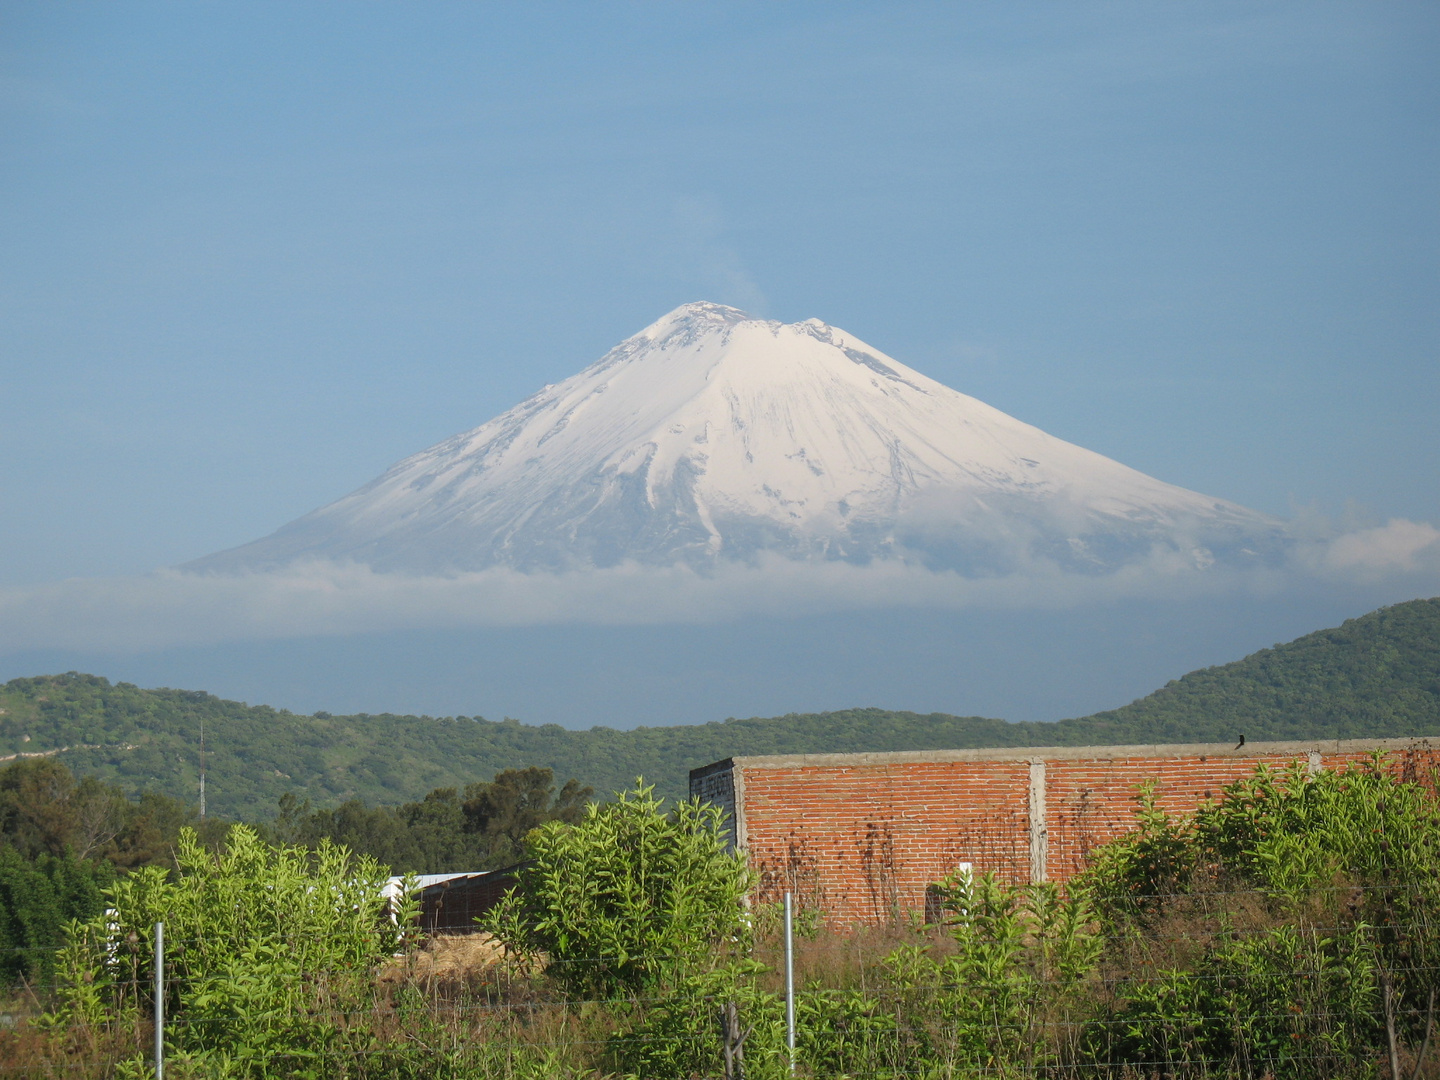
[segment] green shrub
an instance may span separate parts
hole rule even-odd
[[[1092,1060],[1114,1064],[1130,1063],[1182,1074],[1206,1075],[1238,1066],[1248,1074],[1284,1080],[1304,1080],[1309,1077],[1351,1075],[1371,1058],[1380,1034],[1374,1018],[1378,1000],[1373,956],[1362,937],[1325,938],[1312,929],[1281,926],[1264,931],[1227,937],[1214,943],[1192,970],[1171,970],[1122,982],[1118,994],[1120,1008],[1087,1030],[1087,1051]]]
[[[1083,894],[1064,895],[1054,883],[1011,887],[992,874],[962,872],[936,886],[946,926],[957,948],[947,956],[937,957],[930,946],[901,946],[886,961],[889,983],[895,994],[896,1026],[905,1041],[896,1054],[953,1068],[994,1070],[1022,1064],[1029,1069],[1054,1060],[1059,1050],[1058,1033],[1050,1025],[1093,972],[1101,947],[1088,901]]]
[[[905,1075],[907,1062],[901,1050],[904,1045],[896,1012],[877,996],[860,990],[828,990],[812,986],[796,995],[797,1057],[811,1075],[826,1077],[859,1076],[882,1078]]]
[[[743,854],[728,851],[720,809],[686,800],[667,813],[650,788],[639,781],[633,790],[617,794],[615,802],[587,805],[584,817],[576,823],[547,822],[527,837],[531,859],[518,870],[516,886],[487,917],[485,925],[515,953],[545,959],[545,974],[568,992],[611,998],[678,984],[688,976],[724,964],[727,944],[737,944],[745,932],[743,901],[752,881]]]
[[[1138,830],[1095,852],[1093,867],[1075,884],[1095,897],[1116,952],[1112,967],[1113,1003],[1087,1034],[1090,1057],[1098,1062],[1164,1062],[1166,1067],[1232,1069],[1282,1077],[1363,1074],[1393,1025],[1399,1045],[1423,1043],[1440,957],[1440,809],[1431,783],[1403,775],[1379,755],[1363,766],[1311,774],[1300,761],[1281,771],[1262,767],[1187,818],[1172,819],[1157,808],[1153,789],[1142,793]]]
[[[724,966],[688,975],[655,997],[633,1022],[610,1038],[608,1049],[611,1062],[621,1074],[641,1080],[676,1080],[722,1075],[724,1044],[722,1013],[733,1003],[743,1041],[744,1075],[750,1080],[779,1080],[788,1075],[783,1000],[756,985],[765,968],[752,961],[739,960]]]
[[[402,931],[382,916],[384,871],[369,859],[353,860],[346,850],[325,844],[315,853],[299,848],[271,848],[246,827],[236,826],[222,851],[202,849],[192,831],[181,831],[174,878],[161,868],[145,866],[108,889],[111,911],[70,927],[70,942],[61,954],[60,1008],[47,1019],[51,1027],[76,1030],[131,1026],[151,1010],[153,925],[165,922],[167,1013],[176,1020],[168,1033],[172,1049],[222,1076],[336,1075],[335,1059],[345,1059],[351,1018],[362,1021],[375,999],[375,972],[395,951]]]

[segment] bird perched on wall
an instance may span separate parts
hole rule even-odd
[[[1246,740],[1244,734],[1240,734],[1239,741],[1234,749],[1239,749],[1245,746]]]

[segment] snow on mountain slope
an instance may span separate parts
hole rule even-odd
[[[256,542],[191,563],[188,569],[210,571],[269,569],[310,558],[360,562],[382,571],[445,573],[501,566],[530,571],[640,564],[708,567],[776,555],[803,560],[896,560],[978,576],[1005,574],[1042,561],[1075,571],[1101,573],[1160,554],[1195,565],[1270,561],[1285,541],[1281,524],[1245,508],[1169,485],[1055,437],[911,370],[842,331],[815,320],[785,325],[715,304],[694,303],[671,312],[578,374],[537,394],[487,423],[406,459],[366,486]]]

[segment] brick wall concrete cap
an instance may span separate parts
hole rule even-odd
[[[733,757],[690,771],[694,779],[729,768],[768,769],[811,767],[865,767],[916,763],[1060,761],[1103,761],[1132,758],[1156,759],[1209,758],[1253,758],[1277,756],[1301,756],[1316,752],[1327,755],[1395,751],[1430,747],[1430,739],[1414,738],[1248,742],[1240,748],[1227,743],[1096,746],[1022,747],[980,749],[751,756]]]

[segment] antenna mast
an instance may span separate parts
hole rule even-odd
[[[205,769],[205,731],[203,715],[200,722],[200,764],[199,787],[199,815],[201,820],[205,820],[206,814]]]

